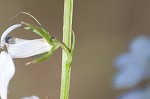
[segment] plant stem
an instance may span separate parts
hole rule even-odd
[[[61,82],[61,86],[60,99],[69,99],[69,93],[70,81],[71,69],[71,65],[70,67],[72,60],[71,58],[73,57],[67,57],[67,55],[65,51],[63,49],[62,54],[62,67]],[[72,23],[73,7],[73,0],[64,0],[64,17],[63,24],[64,22],[63,27],[63,42],[70,50],[71,48],[71,39]]]

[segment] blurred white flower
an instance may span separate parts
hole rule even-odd
[[[145,95],[144,90],[137,90],[127,93],[119,98],[120,99],[150,99],[148,98],[144,98]]]
[[[137,68],[139,67],[135,68],[136,69],[133,68],[120,71],[118,71],[118,72],[113,80],[113,84],[115,88],[119,89],[120,88],[129,88],[134,87],[140,83],[142,81],[148,78],[150,74],[148,69],[144,68]]]
[[[9,83],[13,76],[15,72],[15,69],[14,64],[12,58],[9,53],[7,53],[3,51],[0,53],[0,93],[1,99],[7,99],[8,87]]]
[[[150,38],[143,36],[134,40],[131,44],[129,48],[129,52],[120,56],[116,61],[115,67],[119,70],[117,74],[115,76],[113,80],[114,87],[117,88],[128,88],[137,86],[140,83],[144,80],[150,78]]]
[[[131,91],[118,98],[121,99],[150,99],[150,87],[142,89],[138,89],[133,91]]]
[[[52,47],[50,44],[48,44],[44,38],[31,40],[28,40],[16,38],[7,37],[8,34],[13,30],[19,27],[21,27],[21,24],[17,24],[15,25],[14,25],[10,27],[2,34],[1,39],[1,46],[2,48],[5,44],[7,47],[8,51],[14,59],[15,58],[24,58],[29,57],[40,54],[50,51]]]
[[[41,99],[37,96],[32,96],[28,97],[23,97],[19,99]]]

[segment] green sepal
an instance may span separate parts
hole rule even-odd
[[[43,54],[40,58],[34,60],[27,63],[25,64],[28,65],[36,63],[41,62],[47,59],[51,56],[54,51],[54,48],[52,48],[49,52],[45,53],[44,52],[44,56]]]
[[[28,12],[20,12],[22,13],[29,16],[30,17],[37,22],[38,25],[46,32],[46,31],[42,25],[33,15]]]
[[[54,41],[53,46],[50,50],[50,51],[36,56],[40,57],[36,59],[25,64],[28,65],[36,63],[41,62],[49,58],[51,57],[49,56],[51,56],[53,52],[59,48],[59,45],[56,41],[55,43]]]
[[[24,25],[25,25],[24,29],[26,30],[30,30],[35,33],[44,38],[45,38],[48,43],[51,44],[51,40],[50,42],[51,37],[48,32],[47,32],[41,28],[37,27],[39,26],[32,25],[28,23],[24,22],[20,22]]]

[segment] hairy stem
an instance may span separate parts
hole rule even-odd
[[[69,94],[70,80],[71,70],[71,66],[70,66],[72,61],[72,57],[68,57],[66,52],[63,49],[62,54],[62,67],[61,82],[61,86],[60,99],[69,99]],[[70,50],[71,48],[71,39],[72,23],[73,7],[73,0],[64,0],[64,17],[63,24],[64,22],[63,27],[63,42]]]

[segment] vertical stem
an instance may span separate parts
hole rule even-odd
[[[71,62],[72,58],[71,60],[68,56],[67,58],[67,55],[63,49],[62,54],[62,67],[61,82],[61,86],[60,99],[68,99],[69,97],[69,93],[70,81],[71,69],[71,65],[70,67]],[[72,23],[73,7],[73,0],[64,0],[64,13],[63,28],[63,41],[65,45],[69,48],[71,48],[71,39]]]

